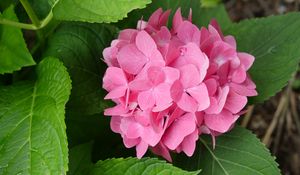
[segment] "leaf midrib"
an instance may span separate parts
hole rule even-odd
[[[200,138],[200,140],[206,149],[207,149],[214,159],[218,164],[221,168],[225,174],[225,175],[229,175],[229,174],[220,162],[219,160],[210,149],[204,140]]]
[[[32,147],[31,142],[32,132],[31,128],[32,130],[32,121],[33,113],[35,112],[33,112],[35,104],[36,94],[37,86],[37,82],[36,84],[35,82],[33,91],[32,96],[32,101],[30,109],[29,118],[29,140],[28,138],[29,146],[29,162],[30,160],[29,173],[30,171],[32,166],[31,162],[32,164],[31,157],[31,153]]]

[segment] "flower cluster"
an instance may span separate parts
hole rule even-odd
[[[105,115],[111,116],[111,129],[122,136],[124,144],[127,148],[136,147],[137,157],[141,158],[149,148],[155,153],[171,161],[170,151],[183,152],[190,157],[194,153],[196,142],[201,134],[209,134],[213,137],[228,131],[239,117],[247,102],[247,96],[257,96],[256,87],[247,73],[254,60],[253,56],[247,53],[237,52],[234,36],[224,36],[216,21],[212,20],[207,29],[203,27],[200,29],[191,22],[191,12],[187,20],[182,17],[180,9],[174,15],[171,31],[166,26],[170,12],[159,9],[152,14],[148,22],[140,20],[137,25],[137,29],[125,29],[120,32],[118,39],[112,41],[111,45],[102,52],[108,66],[103,81],[103,86],[108,92],[105,98],[113,100],[117,105],[105,110]]]

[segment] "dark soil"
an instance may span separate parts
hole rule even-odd
[[[258,136],[271,151],[273,155],[277,157],[277,161],[284,175],[300,175],[300,95],[300,87],[299,83],[300,79],[300,74],[298,73],[292,77],[287,87],[284,89],[274,97],[262,104],[250,106],[247,113],[242,120],[242,125],[254,131]],[[248,18],[261,17],[273,15],[283,14],[294,11],[299,11],[300,7],[300,0],[225,0],[225,5],[230,16],[233,21],[239,21]]]

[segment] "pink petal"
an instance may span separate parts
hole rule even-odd
[[[241,62],[244,66],[246,70],[249,70],[253,63],[255,59],[254,56],[251,55],[247,53],[240,52],[238,53],[238,57],[239,57]]]
[[[149,90],[152,86],[151,82],[148,81],[150,80],[134,80],[130,82],[129,85],[129,89],[135,91],[142,91]]]
[[[134,122],[136,123],[131,122],[127,127],[127,130],[125,134],[126,134],[127,138],[132,139],[134,139],[140,137],[143,130],[143,126],[138,123]]]
[[[201,83],[201,84],[195,87],[187,89],[187,91],[198,103],[198,107],[197,111],[201,111],[209,107],[210,103],[210,101],[207,88],[205,84],[203,83]]]
[[[111,118],[110,125],[112,131],[116,133],[121,133],[120,124],[121,126],[121,117],[116,116],[112,116]]]
[[[209,114],[217,114],[221,112],[225,104],[229,91],[229,88],[230,87],[226,86],[222,88],[219,88],[218,92],[218,96],[216,97],[212,97],[210,100],[210,104],[209,108],[208,108],[204,111]]]
[[[144,91],[139,94],[138,97],[138,103],[141,109],[144,110],[148,109],[153,107],[155,103],[155,98],[153,94],[152,90],[147,90],[149,91]]]
[[[232,75],[231,80],[236,83],[241,83],[245,81],[246,79],[246,71],[243,65],[241,65],[235,70],[234,71]]]
[[[156,44],[155,42],[151,37],[146,31],[143,30],[139,32],[136,37],[136,44],[137,48],[146,56],[149,57],[153,54],[152,53],[156,48]]]
[[[168,148],[161,143],[159,143],[159,144],[152,148],[152,150],[155,154],[160,155],[170,162],[172,162],[172,159],[169,152]]]
[[[204,116],[204,120],[207,127],[212,130],[222,133],[224,133],[228,131],[233,123],[235,122],[237,118],[230,112],[226,110],[223,110],[221,113],[217,114],[207,114]]]
[[[164,12],[160,17],[159,22],[159,26],[157,27],[162,27],[167,25],[168,20],[171,10],[168,10]]]
[[[247,103],[247,98],[246,96],[242,96],[238,94],[232,90],[230,90],[224,107],[230,111],[234,114],[238,113],[239,112],[244,108]]]
[[[130,139],[125,136],[123,136],[123,142],[126,148],[131,148],[137,145],[140,141],[140,139]]]
[[[125,30],[121,30],[119,34],[119,37],[118,38],[122,40],[130,41],[134,38],[135,38],[138,32],[138,30],[134,29],[123,29]]]
[[[219,25],[216,19],[212,19],[210,23],[211,26],[217,31],[219,35],[223,38],[223,34]]]
[[[127,84],[127,80],[126,76],[123,71],[122,69],[115,67],[108,67],[105,73],[103,80],[103,88],[107,90],[108,91],[110,91],[115,88],[119,86],[125,85]]]
[[[217,81],[213,78],[205,80],[204,84],[205,83],[206,84],[209,95],[211,96],[215,94],[217,90]]]
[[[225,37],[224,36],[224,41],[229,44],[234,48],[236,49],[236,41],[234,37],[230,35],[229,35]]]
[[[182,142],[181,147],[182,147],[182,151],[185,152],[186,155],[190,157],[192,156],[195,150],[196,146],[196,141],[197,141],[199,137],[198,134],[198,130],[195,130],[194,132],[187,136],[186,136]]]
[[[179,68],[180,72],[180,80],[182,84],[185,89],[188,88],[196,86],[201,82],[200,75],[198,70],[196,66],[192,64],[188,64]]]
[[[127,88],[127,86],[120,86],[110,91],[104,98],[105,99],[114,99],[122,97],[125,95]]]
[[[179,101],[176,102],[178,106],[179,107],[183,110],[187,112],[192,112],[192,113],[197,111],[198,109],[198,104],[196,100],[192,97],[188,95],[185,93],[183,93]]]
[[[183,21],[183,19],[181,14],[181,10],[179,7],[174,15],[173,20],[172,27],[175,33],[177,33],[178,29],[180,25]]]
[[[133,43],[128,45],[124,46],[120,51],[117,57],[119,63],[121,68],[127,72],[131,74],[138,74],[146,63],[147,61],[147,57],[142,54]]]
[[[170,67],[164,67],[163,69],[166,77],[165,78],[165,82],[171,84],[172,84],[177,80],[179,79],[180,75],[180,71],[177,69]]]
[[[161,16],[163,13],[163,12],[162,8],[157,9],[154,13],[153,11],[152,15],[149,17],[148,24],[150,25],[154,28],[156,28],[158,26],[159,20]]]
[[[161,84],[157,86],[154,90],[156,101],[156,105],[153,109],[154,112],[157,112],[165,110],[167,108],[172,105],[172,100],[171,96],[170,91],[171,86],[169,84],[165,83],[161,83]]]
[[[171,87],[170,91],[171,95],[171,98],[176,102],[180,100],[182,95],[184,91],[183,87],[180,81],[178,80],[176,80]]]
[[[209,61],[207,57],[199,48],[195,43],[189,43],[186,45],[181,47],[181,55],[172,65],[177,68],[179,68],[184,65],[188,64],[192,64],[196,66],[197,67],[199,72],[200,72],[200,76],[199,81],[202,81],[206,75],[209,64]]]
[[[150,145],[151,146],[155,146],[161,139],[163,132],[156,132],[153,128],[152,126],[147,126],[149,127],[145,127],[143,132],[142,137],[143,141]]]
[[[142,141],[136,146],[136,152],[137,158],[140,158],[138,159],[142,158],[147,151],[148,147],[148,144]]]
[[[179,39],[185,43],[193,42],[198,45],[200,44],[200,32],[198,28],[190,22],[188,21],[183,21],[178,28],[178,32],[177,35]]]
[[[128,112],[128,109],[126,108],[127,107],[121,104],[115,106],[114,107],[105,109],[104,114],[104,115],[109,116],[116,116],[120,115],[125,114]]]
[[[195,131],[196,127],[194,118],[193,114],[189,113],[188,113],[174,121],[173,123],[166,131],[163,138],[163,142],[169,149],[174,150],[178,147],[185,137]]]
[[[161,83],[164,82],[165,78],[165,74],[162,68],[161,67],[153,66],[149,68],[147,72],[148,76],[148,78],[153,85],[156,86]]]

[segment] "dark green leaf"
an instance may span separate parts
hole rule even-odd
[[[53,56],[59,58],[64,64],[67,67],[71,77],[73,86],[69,103],[67,105],[67,115],[90,115],[98,113],[102,113],[104,108],[108,106],[108,102],[104,102],[103,98],[105,93],[101,86],[102,78],[104,72],[106,68],[105,63],[101,61],[102,54],[102,50],[109,45],[117,29],[107,25],[92,24],[76,23],[65,23],[58,28],[56,32],[52,36],[48,44],[48,48],[45,54],[47,56]]]
[[[195,175],[199,174],[200,171],[189,172],[185,171],[171,165],[171,164],[164,162],[166,161],[159,160],[155,158],[145,158],[138,160],[140,159],[134,158],[125,158],[127,159],[119,158],[118,159],[112,158],[114,159],[109,159],[102,161],[97,162],[97,163],[92,170],[90,174],[91,175],[139,175],[143,174],[148,175],[161,175],[165,174],[172,175]]]
[[[68,169],[68,159],[67,140],[65,131],[66,127],[64,121],[65,105],[70,95],[71,81],[66,69],[61,62],[54,58],[46,58],[37,66],[37,80],[35,83],[25,82],[9,86],[0,86],[0,174],[65,174]]]
[[[188,170],[202,169],[201,174],[206,175],[263,175],[280,175],[280,172],[274,159],[270,154],[266,147],[250,132],[242,127],[236,126],[233,130],[228,133],[223,135],[216,138],[216,146],[214,150],[212,147],[211,138],[207,136],[202,136],[198,144],[198,147],[193,157],[189,158],[181,155],[177,155],[175,159],[175,165]]]
[[[12,72],[20,69],[25,66],[30,66],[35,64],[35,63],[31,55],[28,50],[25,42],[23,38],[23,35],[21,29],[14,27],[13,27],[6,25],[0,25],[0,74],[8,73],[12,73]],[[4,12],[2,16],[0,13],[0,18],[3,18],[8,19],[14,21],[18,21],[18,20],[14,12],[13,6],[11,6],[6,10]]]
[[[258,96],[252,98],[252,103],[262,102],[272,96],[283,88],[287,83],[291,76],[297,69],[300,56],[299,44],[300,45],[300,23],[300,13],[290,13],[285,15],[268,17],[266,18],[246,20],[232,26],[225,32],[236,37],[237,41],[238,50],[247,52],[254,55],[256,59],[250,71],[251,76],[257,86]]]
[[[92,160],[91,162],[92,142],[76,146],[70,149],[69,156],[69,168],[68,175],[87,175],[92,167],[93,165]]]
[[[77,21],[102,23],[103,22],[115,22],[127,16],[127,13],[135,9],[143,8],[152,1],[150,0],[133,0],[129,1],[119,0],[96,0],[92,1],[70,0],[60,0],[54,8],[54,17],[60,20]]]

